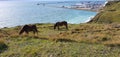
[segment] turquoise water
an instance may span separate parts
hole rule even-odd
[[[96,12],[85,11],[79,10],[68,9],[60,8],[50,7],[49,4],[44,5],[46,6],[41,5],[37,5],[37,2],[17,2],[11,1],[13,2],[7,1],[0,1],[0,28],[5,27],[11,27],[19,25],[29,24],[38,23],[54,23],[58,21],[67,21],[69,23],[75,24],[84,23],[90,19],[89,17],[97,15],[96,14]]]

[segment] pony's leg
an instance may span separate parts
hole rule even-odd
[[[36,27],[35,31],[37,34],[38,37],[38,31]]]
[[[68,25],[66,25],[66,29],[68,30]]]
[[[56,25],[54,25],[54,31],[56,29]]]
[[[37,31],[33,30],[33,33],[35,37],[35,32]]]
[[[58,31],[60,29],[58,25],[57,28],[58,26]]]
[[[33,29],[33,33],[35,37],[37,33],[37,37],[38,35],[38,31],[34,30]]]

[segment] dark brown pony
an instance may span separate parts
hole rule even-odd
[[[38,31],[36,25],[27,25],[23,26],[24,27],[20,30],[19,35],[20,35],[25,32],[25,33],[29,34],[30,31],[33,31],[34,35],[35,35],[36,32],[38,35]]]
[[[68,23],[65,21],[61,21],[63,22],[57,22],[54,24],[54,28],[55,30],[57,26],[58,29],[59,31],[59,26],[63,26],[64,25],[68,31]]]

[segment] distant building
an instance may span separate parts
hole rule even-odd
[[[85,8],[87,6],[84,4],[78,3],[76,4],[71,6],[71,8]]]
[[[93,9],[100,9],[102,7],[104,6],[102,5],[105,5],[98,2],[99,3],[94,2],[96,3],[86,2],[84,3],[76,3],[76,4],[71,6],[71,8],[80,8]]]

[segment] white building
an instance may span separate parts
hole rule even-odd
[[[84,4],[78,3],[76,4],[71,6],[71,8],[85,8],[87,6]]]

